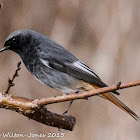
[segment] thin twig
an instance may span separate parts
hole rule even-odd
[[[65,96],[61,96],[46,98],[39,99],[37,104],[40,106],[42,106],[55,103],[63,102],[73,100],[80,99],[84,99],[88,97],[94,96],[100,94],[107,93],[105,92],[110,92],[116,90],[127,88],[140,85],[140,80],[136,80],[138,81],[133,81],[128,83],[122,84],[119,82],[119,84],[113,86],[101,88],[94,90],[89,91],[81,93],[74,94],[70,94]]]
[[[12,79],[9,78],[8,83],[8,85],[3,94],[5,95],[8,94],[9,91],[12,86],[14,86],[14,83],[13,82],[15,78],[19,76],[18,73],[18,71],[21,69],[20,64],[21,66],[21,62],[22,61],[18,62],[16,71],[15,72],[12,77]]]

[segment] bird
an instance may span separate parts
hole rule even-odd
[[[47,85],[53,89],[61,91],[63,95],[67,95],[71,93],[77,93],[81,91],[88,91],[100,88],[107,87],[108,85],[104,83],[96,73],[84,63],[77,58],[67,50],[63,47],[45,35],[42,34],[32,30],[23,29],[12,32],[8,37],[7,37],[4,43],[4,47],[0,50],[0,52],[2,52],[6,50],[10,50],[18,54],[21,58],[24,64],[28,70],[37,80],[43,84]],[[131,116],[136,120],[140,119],[138,115],[136,114],[117,98],[115,95],[120,95],[118,91],[114,91],[98,95],[98,96],[108,100],[110,101],[121,109],[123,110]],[[71,100],[64,114],[67,113],[73,101],[74,100]]]

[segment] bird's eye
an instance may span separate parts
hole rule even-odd
[[[15,43],[16,42],[16,38],[13,38],[12,41],[12,43]]]

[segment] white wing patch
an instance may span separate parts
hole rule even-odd
[[[51,68],[49,65],[49,61],[45,60],[41,58],[40,60],[43,64],[49,68]]]
[[[79,61],[77,61],[73,63],[74,66],[84,71],[97,78],[99,78],[92,72],[93,71],[81,62]]]

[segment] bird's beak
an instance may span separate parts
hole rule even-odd
[[[0,52],[2,52],[9,49],[10,46],[7,46],[1,49],[0,48]]]

